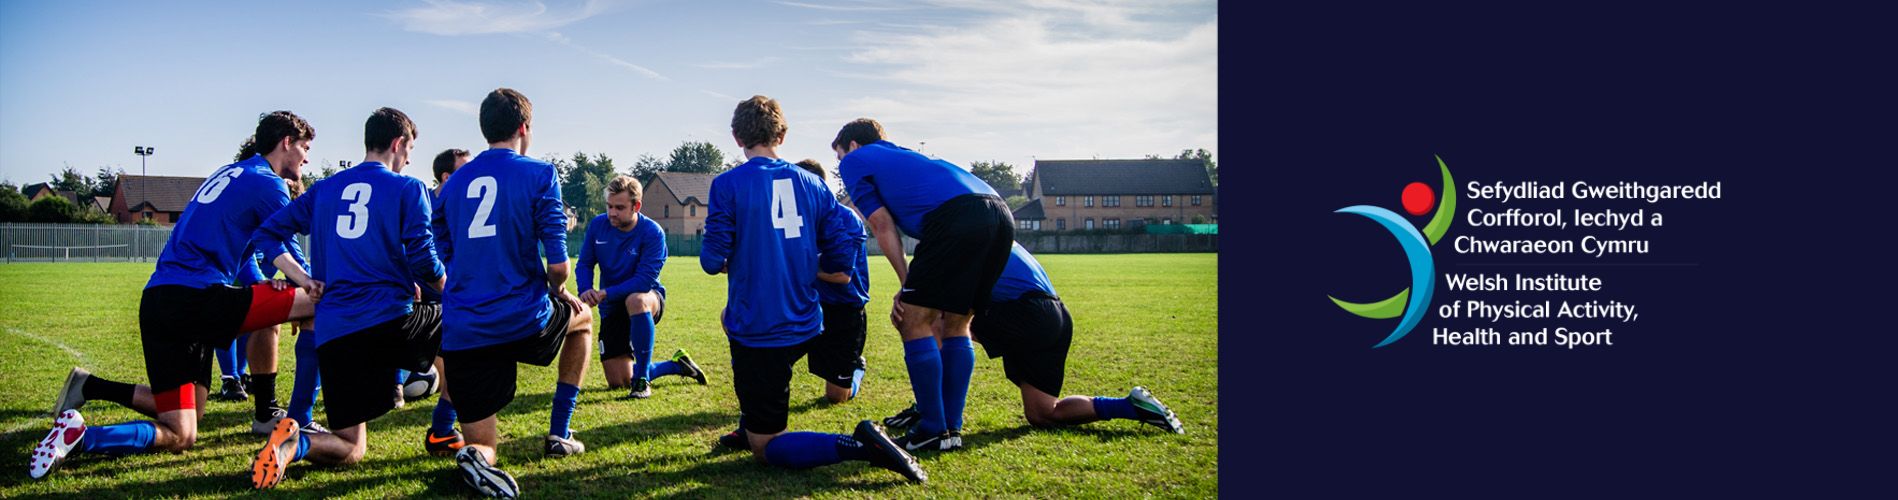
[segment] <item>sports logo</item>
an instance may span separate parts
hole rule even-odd
[[[1456,197],[1452,175],[1444,162],[1436,157],[1442,173],[1443,194],[1440,203],[1435,203],[1431,188],[1422,182],[1412,182],[1402,190],[1401,203],[1405,211],[1414,216],[1422,216],[1436,204],[1436,212],[1420,232],[1402,216],[1384,208],[1367,205],[1349,206],[1335,212],[1359,215],[1373,220],[1393,234],[1406,255],[1411,270],[1411,286],[1386,299],[1365,303],[1350,302],[1331,296],[1327,296],[1341,308],[1355,315],[1372,319],[1402,318],[1396,328],[1373,348],[1386,346],[1402,338],[1416,326],[1427,312],[1434,287],[1434,261],[1429,249],[1444,236],[1454,218]]]

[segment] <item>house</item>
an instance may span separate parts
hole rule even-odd
[[[204,180],[202,177],[149,176],[120,174],[114,194],[110,199],[109,212],[120,224],[131,224],[147,218],[161,225],[174,225]]]
[[[1200,216],[1211,222],[1217,222],[1217,194],[1203,163],[1199,160],[1148,159],[1128,160],[1037,160],[1030,185],[1026,187],[1030,202],[1016,211],[1015,217],[1021,230],[1075,230],[1136,228],[1149,224],[1185,224]]]
[[[690,235],[694,237],[702,235],[708,208],[710,187],[716,173],[658,172],[649,185],[643,187],[641,214],[658,222],[668,235]]]
[[[27,197],[29,201],[38,199],[42,193],[51,190],[51,184],[46,182],[42,182],[27,185],[22,187],[20,191],[23,195]]]

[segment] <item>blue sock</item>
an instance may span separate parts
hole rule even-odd
[[[838,439],[850,439],[843,435],[801,431],[782,434],[772,439],[765,447],[765,457],[769,464],[790,469],[803,469],[839,463],[843,461],[838,452]]]
[[[576,407],[579,390],[577,386],[562,383],[558,383],[553,398],[553,407],[551,415],[549,435],[567,438],[571,436],[569,424]]]
[[[1125,398],[1097,396],[1091,399],[1096,415],[1103,419],[1138,419],[1133,404]]]
[[[438,398],[432,416],[430,431],[437,436],[448,436],[454,432],[454,424],[457,418],[457,414],[452,402],[445,398]]]
[[[301,426],[307,426],[312,422],[314,401],[321,384],[319,364],[316,349],[314,332],[306,330],[300,333],[295,344],[296,365],[294,374],[293,389],[288,410],[289,416],[297,420]]]
[[[291,461],[292,462],[303,460],[310,449],[310,434],[299,432],[298,435],[299,446]]]
[[[248,354],[248,342],[252,334],[246,333],[238,337],[233,341],[234,367],[234,372],[240,376],[247,372],[248,366],[247,362]]]
[[[225,378],[235,378],[239,376],[234,346],[237,344],[234,340],[232,345],[215,349],[216,358],[219,364],[220,375]]]
[[[405,384],[410,374],[409,370],[402,369],[398,369],[396,373],[395,380],[396,384],[401,385]]]
[[[118,455],[144,453],[155,443],[156,424],[149,421],[135,421],[113,425],[88,427],[85,434],[77,448],[85,453]]]
[[[651,379],[649,372],[654,344],[654,326],[651,313],[641,313],[634,315],[630,315],[630,331],[629,338],[635,357],[632,378],[637,379]]]
[[[946,429],[942,388],[943,364],[939,350],[933,337],[926,337],[904,342],[905,358],[912,388],[922,419],[913,431],[927,435],[941,433]]]
[[[684,365],[669,360],[656,362],[650,365],[649,372],[651,379],[656,379],[660,377],[672,375],[680,375],[685,373]]]
[[[943,385],[942,396],[944,405],[945,423],[948,430],[962,430],[964,411],[975,361],[974,349],[970,337],[951,337],[943,340],[941,350],[943,377]]]
[[[859,368],[853,371],[852,380],[850,388],[850,396],[853,400],[857,396],[863,379],[866,373],[864,369]]]

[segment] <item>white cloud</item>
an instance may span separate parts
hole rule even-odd
[[[588,18],[606,11],[612,5],[598,0],[587,0],[576,5],[570,2],[552,10],[544,3],[536,1],[499,3],[446,0],[422,0],[428,5],[383,13],[383,17],[396,21],[409,31],[448,36],[536,32],[554,29]]]
[[[780,58],[774,57],[767,57],[748,61],[711,61],[693,65],[696,67],[704,69],[755,69],[770,65],[780,60]]]
[[[612,55],[597,51],[577,43],[570,38],[558,32],[547,32],[542,36],[547,40],[570,48],[612,65],[627,69],[651,79],[664,81],[670,79],[657,72],[644,66],[633,63]]]
[[[887,2],[858,0],[838,3],[821,3],[786,1],[774,1],[773,3],[786,6],[816,10],[846,12],[873,12],[903,10],[913,8],[913,6],[898,5]]]
[[[424,101],[426,104],[440,108],[464,114],[470,116],[477,116],[479,107],[476,103],[467,101],[447,99],[429,100]]]

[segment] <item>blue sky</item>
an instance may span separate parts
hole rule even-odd
[[[663,156],[683,140],[708,140],[735,156],[729,129],[730,112],[740,98],[761,93],[781,100],[791,124],[781,156],[793,160],[812,156],[834,166],[828,143],[842,123],[863,115],[883,122],[893,141],[960,164],[981,160],[1008,161],[1024,174],[1034,159],[1121,158],[1217,147],[1217,14],[1213,1],[944,0],[909,2],[858,0],[750,1],[493,1],[406,0],[391,2],[339,1],[280,6],[277,2],[0,2],[0,178],[19,184],[42,181],[69,164],[90,175],[103,165],[138,172],[135,144],[158,148],[147,164],[150,174],[200,176],[229,161],[262,112],[288,108],[318,128],[310,165],[361,160],[362,123],[377,106],[402,108],[419,124],[418,165],[444,148],[485,149],[473,112],[486,92],[503,85],[523,91],[535,104],[535,137],[528,154],[606,153],[624,167],[641,153]]]

